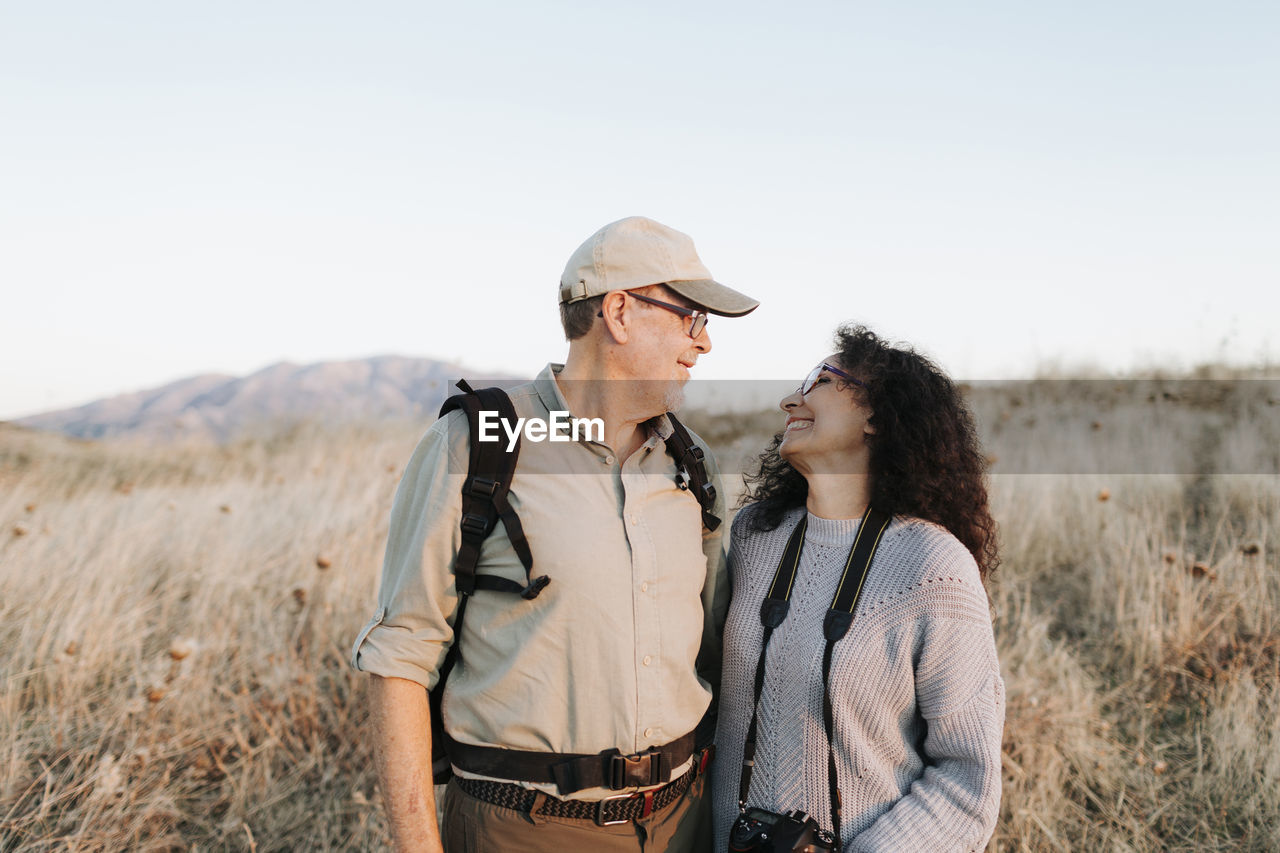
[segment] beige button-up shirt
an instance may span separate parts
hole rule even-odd
[[[462,655],[449,678],[442,703],[449,734],[458,742],[556,753],[595,753],[615,747],[626,755],[668,743],[694,729],[706,711],[719,681],[721,632],[729,598],[722,541],[725,524],[712,533],[703,528],[698,500],[676,485],[676,465],[662,442],[672,427],[664,415],[649,422],[648,439],[629,459],[617,460],[608,445],[586,441],[523,441],[509,501],[521,520],[533,557],[534,575],[549,575],[551,582],[534,601],[508,593],[478,590],[469,604],[462,633]],[[358,670],[415,681],[430,690],[451,642],[458,600],[452,568],[460,544],[461,486],[467,471],[469,435],[465,414],[456,410],[430,427],[413,454],[395,497],[376,614],[356,637],[351,664]],[[533,382],[509,391],[517,415],[549,420],[551,411],[570,411],[554,378],[562,365],[548,365]],[[476,573],[501,575],[525,584],[525,572],[500,521],[484,543]],[[716,463],[702,440],[693,436],[706,454],[708,475],[719,485]],[[570,797],[595,800],[618,792],[589,788]],[[558,795],[555,785],[526,785]],[[715,515],[726,518],[721,495]]]

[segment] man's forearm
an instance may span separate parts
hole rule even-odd
[[[370,693],[375,753],[379,782],[396,849],[402,853],[422,851],[441,853],[442,849],[436,815],[436,808],[431,767],[431,745],[430,708],[426,691],[418,683],[398,678],[385,678],[375,675],[371,677]]]

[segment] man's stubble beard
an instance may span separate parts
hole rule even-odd
[[[677,412],[683,406],[685,399],[684,383],[674,380],[666,388],[663,398],[664,412]]]
[[[678,412],[685,402],[684,382],[675,378],[667,380],[646,379],[627,380],[630,384],[625,393],[635,407],[633,411],[645,413],[644,417],[654,417],[669,412]]]

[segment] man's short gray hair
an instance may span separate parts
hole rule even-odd
[[[604,294],[570,303],[560,303],[561,320],[567,342],[572,341],[585,336],[591,329],[598,314],[601,310],[604,298]]]

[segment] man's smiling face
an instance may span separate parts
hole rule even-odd
[[[628,342],[629,372],[645,386],[640,395],[655,406],[662,406],[654,414],[678,410],[683,401],[683,389],[700,355],[710,351],[712,344],[706,327],[702,328],[696,338],[689,337],[691,319],[661,306],[650,304],[638,299],[628,299],[636,320],[633,335]],[[637,289],[637,293],[687,309],[700,310],[699,306],[660,285]]]

